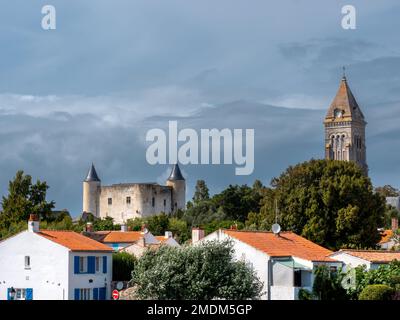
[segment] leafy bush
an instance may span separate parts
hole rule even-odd
[[[131,277],[131,274],[134,269],[136,261],[136,258],[132,255],[128,253],[124,252],[113,253],[113,281],[129,281]]]
[[[313,300],[313,296],[312,292],[309,291],[303,288],[301,288],[298,293],[298,299],[301,300]]]
[[[137,294],[142,299],[171,299],[182,300],[191,299],[195,300],[228,299],[256,299],[260,297],[263,285],[257,277],[254,270],[244,261],[234,261],[232,242],[226,241],[221,243],[213,241],[197,246],[188,246],[178,247],[162,246],[157,250],[148,249],[138,261],[132,274],[131,284],[137,287]]]
[[[394,295],[395,291],[394,289],[387,285],[377,284],[373,284],[375,285],[369,285],[365,287],[362,291],[359,296],[359,300],[391,300],[393,295]]]

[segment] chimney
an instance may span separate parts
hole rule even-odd
[[[173,235],[171,231],[165,231],[165,236],[163,236],[167,239],[172,238]]]
[[[399,228],[398,223],[398,219],[397,217],[393,217],[391,220],[392,231],[396,231]]]
[[[88,232],[92,232],[94,231],[92,222],[87,222],[86,224],[85,231]]]
[[[30,214],[28,222],[28,231],[31,232],[39,232],[40,228],[39,227],[39,219],[38,215],[34,214]]]
[[[121,232],[127,232],[128,230],[127,225],[126,224],[122,224],[121,226],[121,230],[120,228]]]
[[[202,239],[204,238],[204,230],[199,228],[192,228],[192,244],[196,243]]]
[[[143,235],[137,242],[138,245],[144,247],[146,246],[145,236]]]

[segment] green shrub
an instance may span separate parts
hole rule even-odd
[[[391,300],[395,292],[395,290],[387,285],[377,284],[373,285],[369,285],[365,287],[362,291],[359,296],[359,300]]]
[[[312,292],[309,291],[305,289],[301,288],[298,293],[298,299],[301,300],[313,300],[313,296]]]
[[[126,252],[119,252],[113,254],[113,281],[129,281],[131,278],[131,274],[134,269],[136,261],[136,258],[132,255]]]

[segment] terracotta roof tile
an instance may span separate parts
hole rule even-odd
[[[37,234],[45,238],[61,245],[68,248],[73,251],[112,251],[112,248],[106,245],[94,240],[75,232],[71,231],[65,231],[45,230],[41,230],[35,234]]]
[[[391,230],[384,230],[381,235],[381,240],[379,242],[380,244],[383,243],[389,242],[393,236],[393,231]]]
[[[356,257],[375,263],[388,263],[394,260],[399,260],[400,262],[400,251],[395,251],[373,250],[359,250],[343,249],[338,252],[346,253],[355,257]]]
[[[282,232],[277,236],[271,232],[253,231],[222,230],[228,235],[266,253],[272,257],[281,257],[294,256],[303,259],[313,261],[322,261],[331,262],[336,261],[328,257],[333,252],[316,244],[292,232]]]
[[[164,236],[155,236],[156,239],[161,242],[164,242],[168,240],[169,239]]]
[[[105,243],[128,243],[135,242],[141,238],[143,237],[143,233],[140,231],[125,231],[127,232],[119,231],[110,231],[104,238],[102,241]]]

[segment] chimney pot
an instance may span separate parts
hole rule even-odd
[[[192,228],[192,244],[193,244],[203,239],[205,234],[203,229],[197,228]]]
[[[398,226],[398,219],[397,217],[393,217],[391,221],[392,231],[396,231],[399,227]]]

